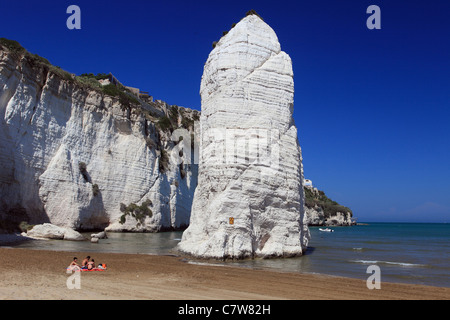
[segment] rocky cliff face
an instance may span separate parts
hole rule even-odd
[[[313,187],[305,187],[305,201],[306,221],[309,226],[349,226],[357,224],[352,218],[353,214],[350,209],[337,203],[326,196],[324,192]]]
[[[22,50],[14,50],[0,45],[0,212],[1,228],[6,229],[23,221],[33,224],[48,222],[61,226],[80,230],[106,228],[110,230],[151,231],[182,228],[188,225],[193,195],[197,182],[196,166],[171,162],[173,152],[179,154],[178,142],[171,141],[171,130],[163,129],[158,121],[169,117],[176,127],[187,120],[190,124],[197,111],[186,109],[175,110],[162,102],[137,106],[124,106],[120,99],[82,85],[70,77],[62,76],[52,67],[40,62]]]
[[[333,215],[329,216],[325,213],[323,208],[319,206],[317,206],[310,208],[306,207],[305,210],[307,218],[307,224],[310,226],[351,226],[356,224],[356,222],[352,220],[352,214],[349,212],[337,212]]]
[[[190,225],[183,235],[179,248],[184,253],[203,258],[241,258],[259,256],[267,257],[301,255],[307,245],[309,232],[304,221],[303,179],[301,161],[301,152],[297,139],[297,130],[292,119],[294,86],[291,59],[281,48],[275,32],[256,15],[249,15],[243,19],[220,40],[210,54],[204,68],[200,91],[202,100],[200,156],[198,186],[195,192]]]

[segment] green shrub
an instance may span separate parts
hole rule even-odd
[[[172,105],[169,112],[170,119],[173,123],[177,123],[178,121],[179,111],[179,107],[176,105]]]
[[[168,131],[172,132],[174,129],[171,120],[166,116],[164,116],[158,119],[157,125],[161,131]]]
[[[19,227],[20,231],[25,232],[29,231],[30,230],[34,227],[34,225],[30,225],[28,222],[24,221],[22,221],[21,223],[20,221]]]
[[[96,80],[100,80],[109,79],[109,74],[103,73],[98,73],[95,77]]]
[[[107,84],[109,85],[102,86],[102,91],[106,94],[115,97],[119,97],[122,92],[122,91],[118,89],[116,85],[112,84]]]
[[[95,89],[101,89],[101,84],[95,78],[82,76],[76,76],[75,79],[77,82],[90,88]]]
[[[78,165],[80,172],[83,173],[87,172],[87,167],[86,163],[82,162],[79,162]]]
[[[34,62],[38,64],[42,64],[45,65],[50,66],[51,64],[47,59],[40,56],[36,54],[28,53],[28,57]]]
[[[264,19],[253,9],[249,10],[246,14],[246,16],[252,15],[256,15],[257,16],[262,20],[264,21]]]
[[[125,106],[126,107],[131,107],[132,104],[136,105],[140,105],[140,103],[138,99],[131,94],[129,94],[118,88],[115,84],[109,84],[101,87],[104,94],[114,97],[118,97],[121,104]]]
[[[110,74],[100,73],[96,75],[95,75],[92,73],[83,73],[85,74],[81,74],[80,77],[92,79],[99,80],[108,79]]]
[[[20,43],[14,40],[10,40],[5,38],[0,38],[0,45],[1,45],[9,49],[10,51],[18,53],[22,53],[26,51],[20,44]]]
[[[68,72],[64,70],[59,67],[58,67],[51,65],[50,64],[49,69],[50,71],[57,75],[64,80],[71,81],[75,80],[74,79],[72,75]]]
[[[92,187],[93,195],[96,196],[100,193],[100,190],[98,185],[97,184],[93,184]]]
[[[89,179],[87,171],[87,167],[86,163],[82,162],[79,162],[78,165],[79,170],[83,177],[86,182],[88,182]]]
[[[119,222],[123,225],[126,221],[126,217],[129,215],[136,219],[138,221],[138,225],[139,225],[143,224],[147,216],[148,217],[152,217],[153,214],[151,209],[148,207],[153,205],[151,200],[147,199],[139,206],[138,205],[134,203],[130,203],[128,206],[122,203],[120,205],[120,211],[124,214],[120,217]]]
[[[161,152],[159,164],[159,169],[162,174],[168,170],[169,162],[169,156],[166,150],[162,149]]]
[[[189,129],[193,129],[194,125],[194,120],[187,117],[183,117],[181,121],[181,126],[186,129],[189,130]]]

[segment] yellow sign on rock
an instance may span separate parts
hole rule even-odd
[[[230,217],[229,219],[229,223],[230,225],[234,225],[234,217]]]

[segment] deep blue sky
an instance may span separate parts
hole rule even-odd
[[[204,64],[212,48],[211,44],[251,9],[255,9],[277,33],[283,50],[293,59],[295,90],[294,115],[303,152],[305,176],[333,199],[352,208],[359,221],[450,222],[450,0],[398,1],[392,0],[238,1],[140,1],[136,0],[120,1],[12,1],[0,0],[0,36],[16,40],[31,52],[44,56],[54,64],[76,74],[112,72],[126,85],[138,87],[171,104],[200,109],[199,87]],[[81,30],[68,30],[66,9],[72,3],[81,7]],[[366,9],[373,3],[381,8],[381,30],[368,30]]]

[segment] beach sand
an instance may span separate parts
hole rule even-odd
[[[341,300],[350,299],[450,299],[450,288],[387,283],[381,282],[381,290],[369,290],[363,280],[312,274],[288,273],[244,268],[216,266],[188,263],[180,257],[168,256],[98,253],[40,251],[36,250],[0,248],[0,299],[90,300],[139,299],[174,300],[234,300],[321,299]],[[66,268],[76,255],[80,261],[87,255],[91,255],[97,263],[101,262],[107,264],[109,270],[101,272],[81,272],[81,290],[67,288],[66,282],[70,275],[66,273]]]

